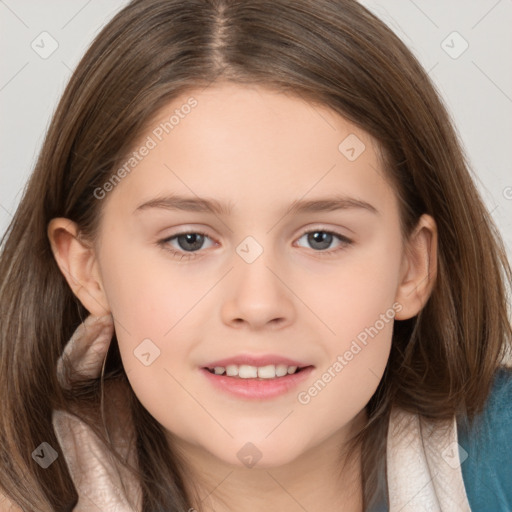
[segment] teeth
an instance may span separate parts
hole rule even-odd
[[[288,367],[285,365],[277,365],[275,368],[275,374],[277,377],[281,377],[287,375],[288,373]]]
[[[241,378],[256,378],[258,375],[258,371],[257,367],[246,365],[240,365],[238,371],[238,376]]]
[[[239,372],[239,369],[237,365],[228,365],[226,368],[226,372],[227,376],[232,376],[230,377],[238,376]]]
[[[290,366],[279,364],[277,365],[267,365],[262,367],[258,367],[249,365],[229,365],[226,367],[214,367],[213,373],[217,375],[221,375],[225,374],[230,377],[237,377],[247,379],[252,378],[269,379],[294,374],[298,368],[297,366]]]
[[[276,367],[273,365],[268,365],[263,367],[259,367],[257,370],[257,374],[259,378],[267,379],[276,377]]]

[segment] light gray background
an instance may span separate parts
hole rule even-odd
[[[389,25],[417,56],[436,84],[452,115],[473,169],[478,186],[504,238],[510,256],[512,252],[512,165],[511,161],[512,123],[512,0],[479,0],[470,2],[461,0],[364,0],[362,2]],[[23,188],[33,167],[52,113],[72,71],[94,37],[113,15],[126,4],[127,0],[45,0],[0,0],[0,110],[2,117],[0,137],[0,236],[5,232],[18,203]],[[59,46],[49,57],[43,59],[30,45],[42,52],[51,50],[52,38]]]

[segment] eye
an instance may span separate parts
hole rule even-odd
[[[203,247],[205,239],[211,239],[206,233],[193,231],[194,232],[186,232],[178,233],[157,243],[174,256],[179,257],[179,259],[190,259],[197,256],[196,252]],[[169,247],[169,244],[174,241],[178,244],[178,250]]]
[[[200,249],[204,248],[203,246],[206,239],[212,240],[207,234],[202,232],[191,231],[179,233],[158,242],[159,245],[174,256],[180,259],[191,259],[197,257]],[[305,232],[299,239],[307,237],[307,241],[318,254],[322,256],[328,256],[332,255],[352,244],[352,241],[340,233],[320,229],[316,229]],[[337,238],[340,245],[336,250],[325,251]],[[172,243],[176,243],[177,247],[172,245]]]
[[[315,229],[305,232],[299,239],[306,237],[307,243],[311,245],[320,256],[330,256],[352,244],[352,241],[340,233],[319,229]],[[325,251],[337,238],[341,245],[336,249],[328,251]]]

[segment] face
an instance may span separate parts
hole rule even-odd
[[[397,198],[384,176],[377,146],[370,136],[329,109],[264,88],[223,83],[183,95],[162,110],[134,149],[138,156],[116,186],[106,186],[99,236],[95,247],[102,288],[113,316],[123,363],[132,388],[143,405],[169,433],[169,437],[230,464],[241,466],[246,455],[260,457],[259,467],[271,467],[290,462],[326,440],[347,433],[375,391],[385,368],[391,345],[393,317],[402,307],[397,299],[405,264]],[[285,367],[287,376],[272,377],[272,364]],[[228,366],[241,377],[219,375]],[[242,378],[260,370],[260,380]],[[205,369],[217,366],[218,376]],[[302,369],[291,375],[293,365]],[[211,210],[201,200],[212,202]]]

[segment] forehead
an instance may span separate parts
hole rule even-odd
[[[357,200],[381,203],[392,200],[393,192],[385,180],[378,145],[371,136],[326,106],[310,103],[301,97],[258,86],[225,83],[190,91],[172,100],[148,123],[145,131],[134,146],[133,151],[118,167],[126,169],[110,195],[121,197],[134,208],[142,202],[167,193],[214,198],[231,207],[231,214],[236,214],[239,208],[259,210],[294,202],[301,198],[310,199],[332,193],[349,195]]]

